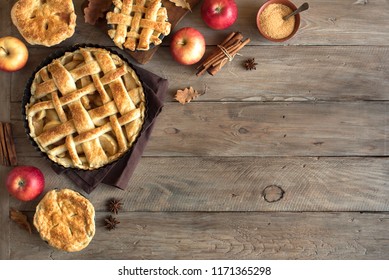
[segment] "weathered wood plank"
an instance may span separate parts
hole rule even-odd
[[[9,1],[7,0],[5,1],[1,1],[2,8],[0,11],[0,16],[1,14],[0,21],[0,37],[2,37],[9,36],[11,31],[10,21],[11,23],[10,15],[9,11],[10,12],[12,4],[13,1]]]
[[[8,214],[9,212],[9,194],[6,188],[5,183],[5,179],[11,167],[0,166],[0,179],[1,177],[0,184],[0,221],[1,225],[0,230],[0,260],[9,258],[10,250],[10,246],[9,242],[10,236],[10,230]]]
[[[164,110],[156,121],[156,125],[144,154],[148,156],[387,156],[389,152],[387,148],[389,116],[389,104],[385,102],[336,102],[310,103],[306,102],[280,103],[229,102],[225,103],[206,102],[183,105],[176,103],[166,103]],[[25,135],[21,121],[15,121],[14,126],[18,156],[36,155]]]
[[[211,101],[332,101],[369,100],[389,100],[389,79],[389,47],[378,47],[372,46],[366,47],[354,46],[350,47],[338,46],[334,47],[302,46],[263,46],[259,47],[246,47],[241,52],[242,56],[238,56],[214,77],[206,74],[199,78],[195,76],[195,67],[181,66],[172,60],[168,48],[160,48],[158,55],[154,56],[152,61],[142,67],[155,73],[169,80],[170,87],[166,101],[173,101],[175,92],[190,85],[201,92],[207,92],[194,102]],[[20,102],[28,79],[34,70],[53,50],[49,49],[38,49],[32,48],[30,52],[30,59],[28,65],[13,76],[12,87],[12,102]],[[254,57],[259,64],[257,70],[246,71],[243,66],[244,61],[250,57]],[[20,113],[20,109],[14,112]]]
[[[156,127],[144,155],[211,156],[346,156],[360,155],[383,156],[388,155],[387,147],[388,113],[388,104],[384,102],[312,103],[275,103],[271,104],[241,103],[196,103],[186,106],[176,103],[168,104],[165,110],[157,121]]]
[[[90,245],[81,252],[73,253],[64,253],[51,248],[41,240],[36,232],[32,236],[12,224],[11,249],[11,259],[389,259],[389,242],[387,231],[389,224],[389,213],[273,213],[151,213],[137,212],[119,214],[118,218],[121,222],[115,231],[108,231],[103,228],[102,220],[106,217],[107,213],[98,213],[96,218],[97,226],[96,234]]]
[[[46,191],[53,188],[73,188],[87,196],[98,211],[105,211],[107,202],[112,198],[123,199],[123,211],[389,211],[389,173],[387,169],[389,158],[296,158],[210,157],[203,158],[193,157],[167,157],[157,158],[143,157],[125,191],[109,186],[101,185],[88,196],[65,176],[54,173],[46,160],[39,158],[20,158],[21,164],[38,166],[44,173],[46,180]],[[27,203],[11,199],[11,206],[22,210],[33,211],[39,200]]]
[[[262,46],[260,47],[246,47],[240,51],[242,56],[238,56],[214,76],[206,74],[200,77],[195,76],[195,67],[180,66],[170,59],[170,54],[167,49],[161,49],[158,56],[154,57],[153,61],[143,67],[168,79],[170,84],[170,93],[167,100],[173,100],[176,90],[191,86],[205,94],[198,98],[195,102],[208,101],[321,101],[380,100],[389,100],[389,82],[386,78],[389,74],[389,49],[385,47],[363,47],[357,46],[349,47],[339,46],[333,47],[311,46],[291,46],[287,47],[279,46]],[[244,61],[249,58],[254,58],[258,64],[257,70],[248,71],[243,67]]]
[[[9,196],[7,190],[5,186],[5,179],[7,174],[10,169],[9,167],[1,166],[0,164],[0,234],[0,260],[9,258],[10,250],[10,246],[9,242],[10,236],[10,228],[8,220],[9,206]],[[4,72],[0,72],[0,87],[1,91],[0,96],[0,121],[5,122],[10,122],[10,90],[11,78],[13,74]],[[4,1],[1,3],[0,16],[0,37],[8,36],[10,33],[10,27],[9,23],[5,20],[7,16],[7,12],[10,7],[10,1]]]

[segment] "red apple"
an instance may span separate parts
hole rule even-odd
[[[7,176],[6,182],[6,186],[10,194],[16,198],[23,201],[29,201],[34,199],[40,195],[44,191],[45,181],[43,173],[37,167],[31,166],[17,166],[10,171]]]
[[[13,72],[18,70],[24,67],[27,62],[28,58],[28,50],[26,46],[22,41],[17,38],[9,36],[0,38],[0,70],[8,72]]]
[[[201,7],[201,15],[203,20],[209,27],[213,29],[220,30],[225,29],[231,26],[236,20],[238,16],[238,9],[236,4],[234,0],[205,0]]]
[[[204,37],[197,29],[190,27],[184,27],[179,30],[173,35],[172,40],[170,46],[171,53],[174,59],[178,62],[185,65],[191,65],[196,63],[201,60],[205,52],[205,41]]]

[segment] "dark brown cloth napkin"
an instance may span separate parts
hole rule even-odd
[[[54,164],[52,165],[52,169],[58,174],[63,174],[70,178],[77,186],[82,188],[88,194],[94,190],[100,182],[122,189],[126,188],[131,177],[136,167],[139,162],[151,134],[154,124],[155,119],[161,111],[163,106],[163,102],[168,88],[168,81],[148,71],[134,65],[132,65],[143,83],[145,96],[147,101],[147,109],[145,122],[141,134],[132,150],[129,152],[116,162],[100,169],[91,171],[87,171],[72,169],[66,169]]]

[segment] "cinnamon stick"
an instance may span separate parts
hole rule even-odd
[[[11,166],[16,166],[17,164],[16,150],[15,147],[13,139],[11,124],[6,122],[5,127],[6,128],[5,133],[7,146],[8,158]]]
[[[226,48],[227,47],[231,46],[234,42],[236,43],[243,38],[243,37],[240,32],[236,33],[237,32],[233,32],[228,36],[227,36],[221,44],[218,44]],[[196,69],[200,69],[205,64],[206,64],[216,56],[221,53],[219,48],[215,48],[213,52],[204,60],[202,64],[197,67]]]
[[[201,65],[197,67],[198,71],[195,75],[199,76],[203,74],[207,71],[212,75],[215,75],[227,62],[232,60],[239,50],[243,48],[250,40],[249,38],[243,41],[242,42],[243,36],[240,32],[232,32],[225,38],[221,44],[217,45],[217,48],[203,61]]]
[[[221,60],[220,63],[216,64],[214,64],[206,71],[213,76],[229,61],[226,59],[223,60]],[[246,45],[250,42],[250,39],[248,37],[245,41],[240,44],[239,45],[237,48],[232,51],[230,55],[233,57]]]
[[[233,38],[239,34],[241,34],[240,32],[236,33],[237,32],[233,32],[228,36],[227,36],[223,42],[222,41],[221,45],[225,45],[227,43]]]
[[[1,165],[9,166],[7,153],[5,139],[3,124],[4,123],[0,122],[0,153]]]
[[[1,159],[0,163],[3,165],[8,166],[13,166],[17,165],[17,162],[16,151],[12,135],[12,131],[11,124],[9,123],[4,123],[0,122],[0,155]]]
[[[212,61],[222,58],[226,56],[221,49],[220,46],[224,48],[230,53],[234,47],[235,47],[241,43],[241,39],[244,37],[239,33],[234,36],[227,42],[225,44],[221,44],[217,46],[216,51],[216,55],[210,58],[203,62],[203,65],[206,66],[212,64],[211,60]]]
[[[211,65],[217,61],[227,56],[226,55],[221,49],[219,49],[219,53],[212,59],[204,63],[204,65],[205,67],[209,65]],[[239,41],[227,47],[221,46],[224,47],[226,51],[227,51],[230,55],[232,51],[238,47],[241,42]],[[219,45],[218,48],[220,48]]]
[[[201,75],[211,67],[212,65],[220,63],[223,60],[227,60],[228,62],[228,58],[224,52],[218,47],[219,48],[219,52],[212,58],[206,61],[203,65],[203,69],[199,72],[197,74],[198,76]],[[230,54],[231,53],[237,48],[238,48],[241,43],[240,41],[235,44],[231,45],[230,47],[226,48],[226,52]]]

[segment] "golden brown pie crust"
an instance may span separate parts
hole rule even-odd
[[[97,169],[116,160],[130,149],[141,132],[145,116],[145,97],[142,85],[137,75],[130,65],[119,57],[105,49],[97,48],[81,48],[68,53],[39,70],[36,74],[32,83],[30,103],[26,105],[26,114],[31,136],[37,144],[42,152],[46,153],[51,160],[63,166],[88,170]]]
[[[52,46],[57,44],[70,37],[74,34],[76,23],[76,15],[74,11],[74,6],[72,0],[19,0],[13,5],[11,12],[11,18],[13,23],[27,42],[33,45],[37,45]]]
[[[166,8],[162,6],[162,0],[113,0],[114,8],[112,12],[108,12],[106,16],[107,22],[112,28],[108,30],[108,34],[119,48],[123,48],[123,47],[132,51],[139,50],[145,51],[149,50],[151,44],[158,45],[162,43],[161,36],[167,36],[171,30],[171,25],[168,21],[168,17]]]
[[[40,235],[42,239],[48,242],[48,244],[58,249],[70,252],[75,252],[84,249],[91,241],[95,233],[95,211],[93,206],[90,201],[77,192],[70,189],[50,190],[37,205],[33,223]]]

